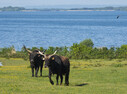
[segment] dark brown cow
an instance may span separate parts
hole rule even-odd
[[[43,54],[45,53],[43,53],[38,50],[31,51],[29,50],[24,46],[24,48],[29,54],[29,58],[32,71],[32,77],[34,77],[34,68],[35,70],[35,75],[37,78],[38,71],[40,67],[40,76],[42,76],[42,70],[44,61],[43,58]]]
[[[51,78],[52,73],[53,74],[57,74],[56,78],[57,82],[57,86],[58,84],[58,80],[60,75],[61,80],[60,84],[62,84],[63,80],[63,75],[65,75],[65,85],[69,85],[69,79],[70,65],[69,59],[63,56],[53,55],[55,54],[51,55],[46,55],[44,56],[45,58],[44,57],[45,61],[45,66],[48,66],[49,70],[49,79],[51,84],[54,85],[54,83]]]

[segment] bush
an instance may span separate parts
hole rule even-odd
[[[88,47],[93,47],[94,45],[93,41],[90,39],[86,39],[84,40],[78,44],[80,45],[84,45]]]
[[[36,47],[32,47],[32,49],[27,48],[32,51],[38,49],[41,51],[42,51],[46,50],[46,54],[53,54],[57,49],[57,54],[60,55],[65,56],[72,59],[110,59],[108,60],[117,59],[127,59],[127,45],[123,45],[120,47],[112,47],[108,49],[107,47],[96,48],[95,46],[93,49],[93,45],[94,45],[91,39],[87,39],[85,40],[84,40],[78,44],[79,43],[72,43],[74,44],[70,47],[50,47],[47,49],[42,48],[44,47],[40,47],[40,49]],[[12,47],[4,48],[0,48],[0,57],[9,58],[7,59],[12,58],[23,58],[24,60],[28,60],[29,56],[26,50],[24,50],[23,46],[21,50],[22,51],[15,51],[15,50],[14,46],[10,46]]]

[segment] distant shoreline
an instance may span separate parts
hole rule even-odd
[[[52,11],[116,11],[114,10],[49,10]],[[24,12],[30,12],[39,11],[41,10],[21,10]],[[48,9],[47,11],[49,11]],[[43,9],[43,11],[44,11],[44,10]],[[46,11],[46,10],[45,9],[45,11]]]
[[[3,11],[27,11],[25,12],[30,11],[127,11],[127,7],[109,7],[95,8],[76,8],[66,9],[58,8],[60,9],[55,8],[51,8],[41,9],[27,9],[23,7],[15,7],[10,6],[6,7],[0,8],[0,12]]]
[[[31,12],[44,11],[117,11],[115,10],[21,10],[21,12]],[[4,12],[2,11],[0,10],[0,12]]]
[[[59,10],[62,11],[116,11],[114,10]]]

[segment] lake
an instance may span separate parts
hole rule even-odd
[[[124,44],[127,44],[127,11],[37,11],[35,12],[0,12],[0,48],[5,47],[9,47],[13,45],[15,46],[16,50],[21,50],[22,46],[25,45],[30,48],[34,46],[47,48],[50,46],[58,47],[63,46],[67,46],[69,47],[73,45],[73,43],[79,43],[85,39],[89,39],[90,37],[94,43],[94,47],[103,47],[105,46],[109,48],[110,47],[119,47]],[[120,17],[117,19],[118,14]]]
[[[0,63],[0,67],[3,66],[1,61]]]

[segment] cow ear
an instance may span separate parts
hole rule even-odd
[[[52,60],[55,60],[54,56],[53,58],[52,56]]]

